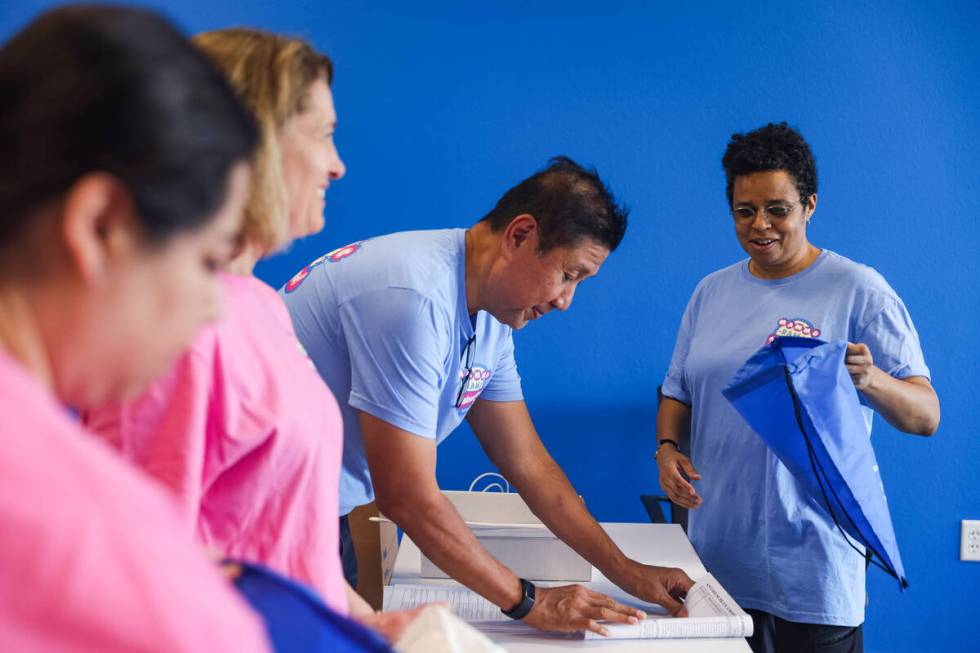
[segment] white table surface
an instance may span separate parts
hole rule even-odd
[[[488,633],[491,638],[512,653],[542,653],[560,650],[616,651],[622,653],[637,651],[653,651],[667,653],[751,653],[747,643],[742,638],[671,640],[576,640],[560,639],[528,629],[528,634],[514,635],[510,634]],[[627,556],[647,564],[678,567],[695,579],[705,574],[705,569],[680,526],[675,524],[602,523],[601,525]],[[419,549],[409,537],[403,535],[390,584],[458,585],[454,580],[420,578],[421,555]],[[652,607],[627,594],[609,581],[598,570],[594,570],[593,582],[585,584],[590,588],[610,595],[620,602],[648,609]]]

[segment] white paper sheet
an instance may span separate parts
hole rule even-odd
[[[714,577],[709,574],[699,579],[688,593],[685,602],[689,617],[680,618],[658,615],[652,615],[635,625],[623,624],[605,624],[611,639],[709,638],[732,637],[749,637],[752,633],[753,627],[751,617],[744,612]],[[584,634],[586,639],[602,639],[602,635],[589,632]]]
[[[442,587],[430,585],[417,585],[399,584],[384,587],[384,611],[408,610],[427,603],[445,603],[454,615],[467,622],[513,622],[501,612],[500,608],[481,596],[464,587]]]
[[[653,613],[637,624],[605,624],[611,639],[711,638],[751,636],[752,620],[737,604],[714,577],[709,574],[698,581],[688,594],[686,604],[690,617],[676,618]],[[509,619],[491,602],[465,587],[399,584],[384,587],[384,611],[408,610],[427,603],[442,603],[447,605],[451,613],[484,632],[534,634],[548,636],[520,622]],[[604,639],[604,636],[589,632],[584,634],[585,639]]]

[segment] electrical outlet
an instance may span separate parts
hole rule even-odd
[[[961,536],[960,559],[964,561],[980,561],[980,520],[961,520]]]

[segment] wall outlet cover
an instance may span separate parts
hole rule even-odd
[[[961,520],[961,534],[960,559],[964,561],[980,561],[980,520]]]

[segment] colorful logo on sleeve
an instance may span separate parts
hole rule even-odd
[[[475,364],[469,370],[463,369],[460,372],[460,380],[463,384],[462,392],[456,409],[461,413],[467,411],[480,395],[494,372],[479,364]]]
[[[769,335],[766,341],[767,345],[771,344],[776,337],[787,336],[814,338],[818,338],[821,334],[821,330],[808,321],[802,318],[780,318],[777,323],[777,327],[773,333]]]
[[[324,262],[337,263],[353,255],[361,249],[365,241],[359,241],[331,251],[318,258],[302,269],[288,281],[285,287],[285,292],[290,293],[296,290],[309,275],[313,269]]]
[[[332,263],[336,263],[351,256],[359,251],[365,241],[359,241],[354,243],[338,248],[324,255],[322,259]]]

